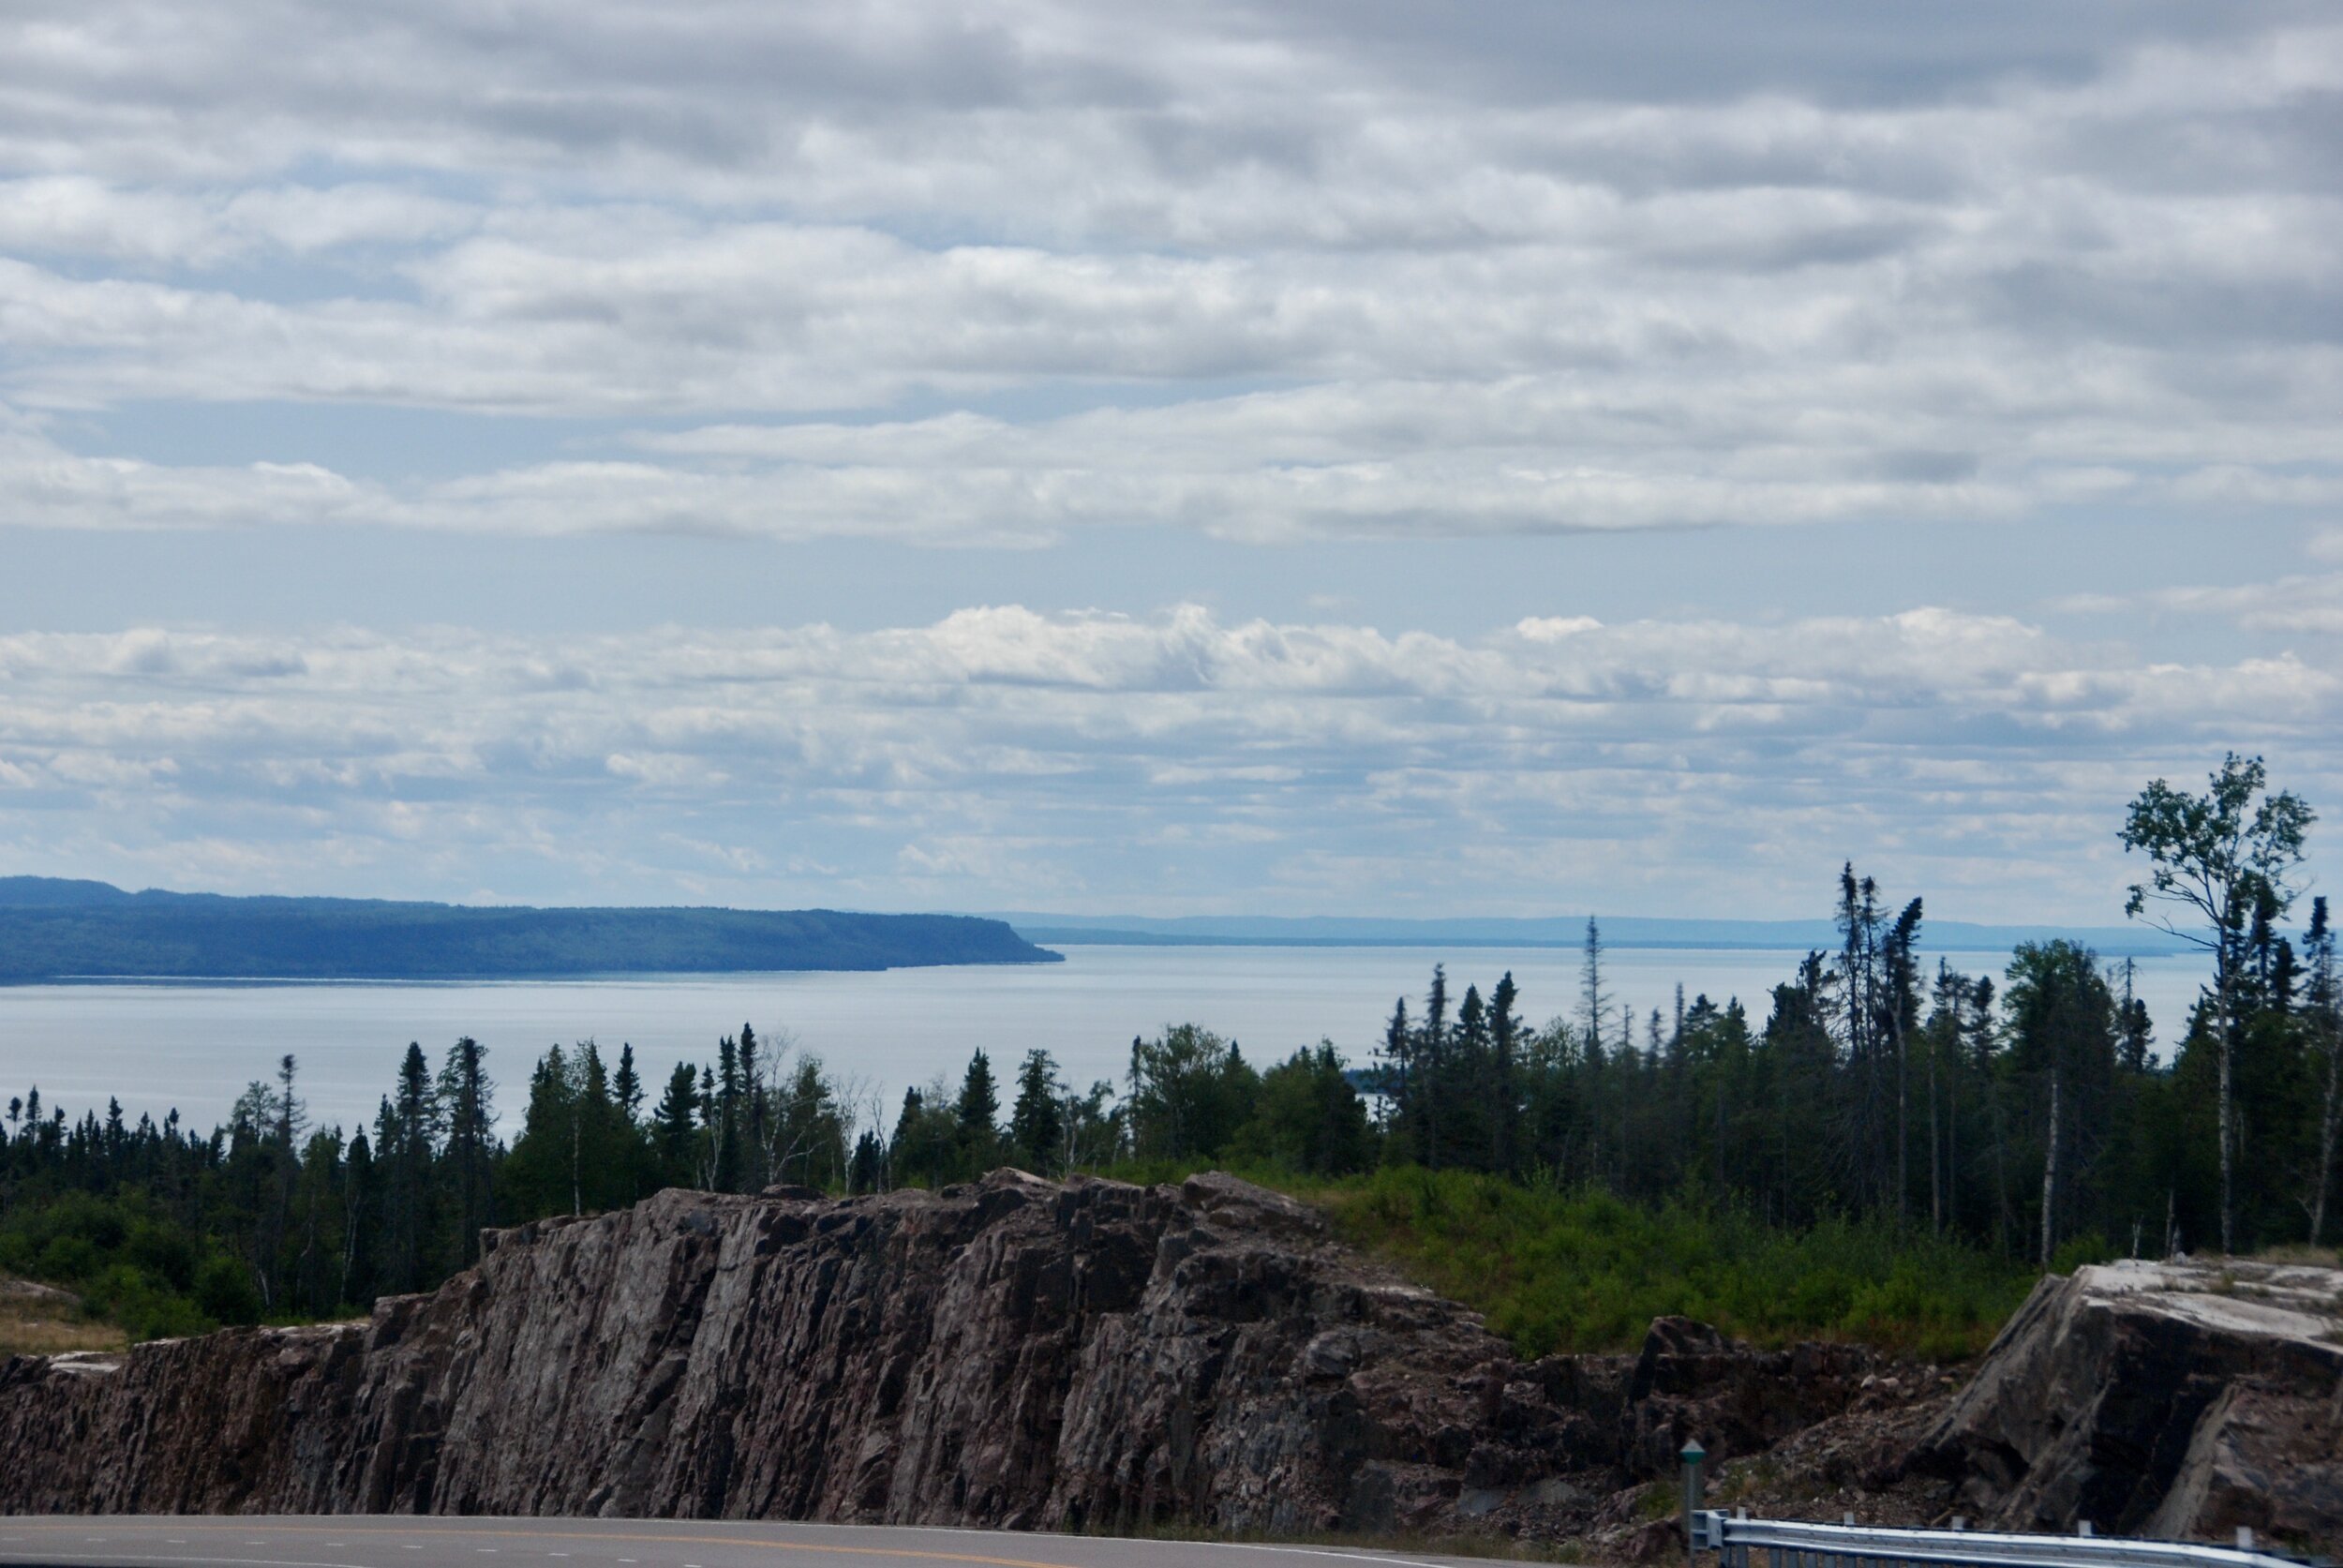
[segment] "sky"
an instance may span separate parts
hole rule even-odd
[[[2152,776],[2199,782],[2228,749],[2266,754],[2276,782],[2343,813],[2343,20],[2329,3],[1741,3],[984,5],[264,0],[13,0],[0,18],[0,872],[102,877],[127,886],[510,902],[1247,914],[1818,916],[1846,859],[1947,918],[2107,924],[2121,918],[2123,803]]]

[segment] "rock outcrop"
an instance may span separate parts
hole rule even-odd
[[[1524,1366],[1469,1310],[1408,1284],[1335,1242],[1314,1212],[1224,1175],[1150,1189],[1083,1178],[1061,1186],[1006,1171],[967,1187],[838,1201],[779,1189],[757,1199],[668,1191],[627,1212],[497,1232],[483,1262],[429,1295],[385,1299],[367,1322],[232,1332],[139,1347],[123,1357],[17,1358],[0,1368],[0,1510],[406,1512],[745,1516],[1105,1529],[1172,1518],[1234,1530],[1564,1527],[1621,1484],[1672,1471],[1674,1447],[1694,1429],[1723,1453],[1762,1444],[1837,1397],[1860,1351],[1741,1353],[1697,1325],[1664,1322],[1641,1358],[1575,1356]]]
[[[226,1332],[106,1355],[21,1356],[0,1363],[0,1512],[480,1513],[754,1517],[1110,1530],[1174,1521],[1235,1531],[1500,1531],[1585,1539],[1602,1556],[1664,1555],[1673,1528],[1650,1508],[1688,1437],[1709,1450],[1724,1500],[1783,1515],[1926,1524],[1958,1512],[2006,1528],[2227,1536],[2237,1525],[2325,1549],[2343,1535],[2343,1364],[2336,1270],[2120,1264],[2043,1283],[1968,1382],[1842,1344],[1758,1351],[1683,1318],[1656,1321],[1638,1356],[1557,1356],[1524,1364],[1472,1314],[1342,1247],[1311,1210],[1224,1175],[1149,1188],[1083,1178],[1060,1185],[1005,1171],[967,1187],[837,1201],[782,1187],[754,1199],[670,1190],[629,1211],[491,1232],[484,1262],[430,1294],[384,1299],[366,1322]]]
[[[2225,1539],[2240,1525],[2279,1541],[2332,1547],[2343,1533],[2343,1270],[2298,1265],[2130,1262],[2078,1269],[2072,1277],[2046,1278],[1999,1336],[1975,1376],[1916,1446],[1908,1465],[1951,1481],[1960,1511],[2003,1529],[2070,1531],[2082,1520],[2106,1532]]]

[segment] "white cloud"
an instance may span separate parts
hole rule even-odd
[[[850,635],[827,627],[540,639],[459,630],[266,637],[160,630],[0,637],[0,844],[42,841],[54,858],[109,837],[102,872],[241,839],[256,857],[232,876],[239,888],[310,888],[322,865],[389,892],[584,898],[691,889],[748,902],[1000,904],[1026,897],[1110,903],[1148,887],[1165,906],[1275,898],[1291,908],[1332,906],[1362,863],[1395,874],[1425,908],[1706,907],[1729,895],[1759,913],[1803,908],[1778,868],[1892,858],[1900,882],[1959,881],[1974,911],[2099,918],[2121,876],[2098,852],[2124,799],[2152,773],[2187,774],[2227,745],[2266,751],[2316,800],[2343,780],[2343,676],[2288,655],[2179,665],[2058,639],[2015,619],[1937,610],[1784,622],[1648,621],[1465,640],[1344,625],[1225,621],[1191,605],[1148,617],[1051,616],[1007,606],[967,609],[930,625]],[[1617,889],[1524,877],[1536,865],[1632,867]],[[790,868],[820,844],[820,879]]]
[[[176,562],[221,530],[349,530],[389,563],[519,558],[573,570],[598,636],[499,630],[188,630],[229,598],[213,574],[146,587],[117,615],[86,582],[57,623],[127,634],[0,635],[0,854],[40,869],[241,886],[622,899],[1326,907],[1404,889],[1427,908],[1603,906],[1788,910],[1784,879],[1848,855],[1889,854],[1992,911],[2102,916],[2115,802],[2233,743],[2269,750],[2315,795],[2337,778],[2332,575],[2202,587],[2220,529],[2326,527],[2308,548],[2343,560],[2343,299],[2332,111],[2343,27],[2296,7],[1992,6],[1953,21],[1798,0],[1470,10],[1216,0],[1203,7],[21,0],[0,20],[0,530],[179,530],[150,553]],[[840,572],[842,630],[644,631],[611,532],[876,541]],[[1645,596],[1508,596],[1484,635],[1413,630],[1363,584],[1389,538],[1553,533]],[[1086,531],[1261,564],[1227,603],[1311,546],[1284,604],[1261,620],[1068,586]],[[1810,524],[1970,530],[1992,584],[1832,579],[1842,563]],[[1076,545],[954,596],[1108,606],[897,608],[900,545]],[[2094,578],[2058,529],[2201,520],[2208,549]],[[1674,588],[1679,565],[1733,525],[1780,529],[1762,584]],[[408,623],[374,583],[340,586],[277,624]],[[114,543],[16,539],[37,564]]]
[[[1699,49],[1579,17],[1570,49],[1507,41],[1558,23],[1531,9],[1430,38],[1398,17],[1322,19],[1307,7],[1113,13],[1044,3],[804,14],[730,6],[659,17],[601,0],[478,14],[429,4],[386,18],[298,1],[264,7],[19,7],[0,34],[0,393],[24,408],[87,410],[189,402],[396,404],[511,419],[658,420],[656,464],[493,462],[444,493],[391,478],[381,495],[314,499],[234,470],[57,473],[16,521],[98,527],[287,515],[529,531],[574,527],[1030,539],[1099,521],[1170,523],[1248,538],[2037,515],[2066,505],[2332,512],[2343,392],[2325,101],[2343,84],[2343,31],[2246,7],[2180,32],[2123,9],[2017,24],[1983,65],[1974,40],[1835,32],[1829,59],[1784,56],[1778,16],[1707,12]],[[878,411],[876,423],[774,426],[777,416]]]

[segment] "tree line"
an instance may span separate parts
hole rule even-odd
[[[2333,1241],[2338,1124],[2343,1124],[2343,994],[2326,900],[2289,933],[2310,811],[2293,795],[2270,792],[2261,762],[2229,757],[2200,796],[2156,782],[2131,803],[2121,835],[2144,866],[2130,909],[2201,943],[2211,972],[2166,1054],[2123,965],[2066,940],[2021,946],[1997,975],[1924,962],[1924,906],[1844,866],[1834,889],[1839,945],[1806,954],[1759,1005],[1697,995],[1634,1018],[1612,996],[1599,923],[1589,919],[1577,996],[1535,1025],[1510,974],[1457,989],[1437,965],[1422,997],[1399,997],[1371,1055],[1352,1064],[1326,1040],[1258,1068],[1236,1043],[1189,1023],[1132,1039],[1122,1082],[1072,1086],[1047,1051],[1028,1051],[1002,1083],[987,1053],[884,1108],[810,1053],[744,1025],[702,1064],[679,1063],[653,1098],[627,1045],[610,1059],[593,1040],[550,1049],[530,1067],[516,1135],[502,1141],[486,1050],[462,1038],[435,1062],[410,1043],[369,1127],[312,1127],[290,1054],[208,1134],[109,1109],[74,1120],[33,1093],[10,1103],[0,1156],[0,1268],[71,1282],[151,1333],[218,1322],[326,1316],[385,1293],[427,1288],[477,1259],[484,1227],[624,1206],[668,1186],[751,1193],[775,1185],[848,1194],[964,1181],[1005,1163],[1046,1173],[1216,1163],[1316,1180],[1398,1166],[1485,1173],[1548,1189],[1598,1188],[1632,1202],[1719,1203],[1782,1229],[1862,1219],[2048,1267],[2075,1257]]]

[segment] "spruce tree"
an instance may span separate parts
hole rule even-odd
[[[696,1184],[699,1137],[697,1079],[693,1065],[679,1061],[672,1071],[662,1098],[654,1113],[654,1140],[662,1179],[669,1186],[689,1187]]]
[[[1046,1175],[1058,1174],[1065,1119],[1061,1101],[1065,1091],[1054,1061],[1047,1051],[1037,1047],[1028,1051],[1020,1069],[1017,1097],[1010,1115],[1009,1135],[1013,1151],[1032,1171]]]
[[[450,1049],[440,1071],[437,1089],[446,1121],[446,1161],[459,1226],[456,1254],[466,1265],[479,1258],[480,1231],[493,1222],[492,1168],[494,1152],[492,1084],[485,1070],[485,1048],[469,1036],[459,1038]]]
[[[988,1143],[994,1137],[998,1110],[998,1098],[986,1052],[980,1047],[974,1052],[963,1077],[955,1110],[963,1143],[972,1147]]]

